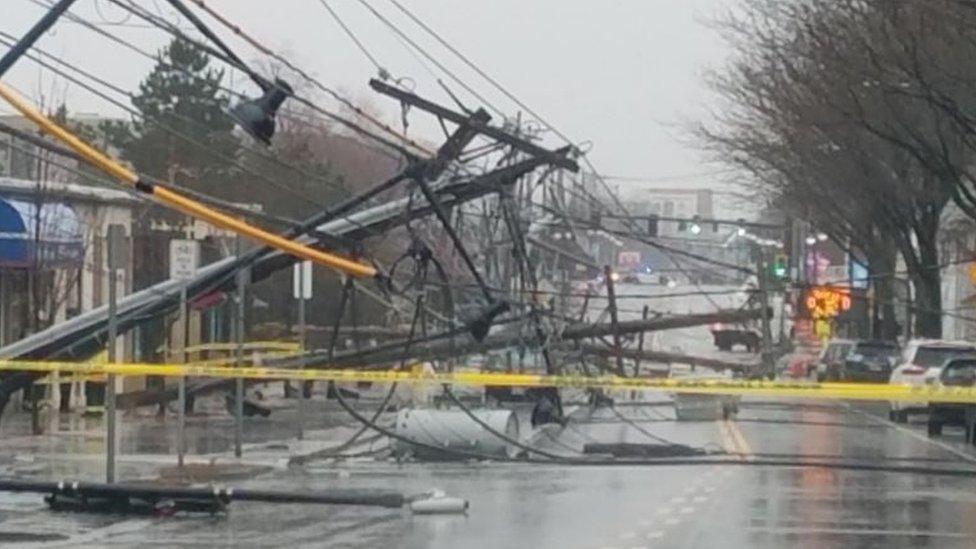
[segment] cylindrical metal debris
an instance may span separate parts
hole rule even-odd
[[[414,501],[410,503],[410,509],[415,514],[458,514],[465,513],[469,506],[467,500],[455,497],[437,497],[435,498],[426,498]]]
[[[490,433],[461,410],[427,410],[405,409],[398,412],[395,429],[397,434],[414,441],[428,445],[501,458],[510,458],[516,455],[518,448]],[[471,412],[483,422],[512,439],[518,439],[519,435],[518,419],[511,410],[474,410]],[[443,452],[397,440],[394,444],[394,453],[399,456],[409,454],[419,459],[444,460],[468,459],[463,454]]]

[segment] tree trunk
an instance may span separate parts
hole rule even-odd
[[[874,292],[874,300],[872,310],[872,336],[877,339],[888,340],[893,340],[897,338],[899,329],[896,319],[896,310],[894,286],[896,282],[895,277],[897,250],[893,245],[883,244],[872,252],[868,258],[871,269]]]
[[[911,276],[916,295],[915,302],[915,333],[917,337],[942,338],[942,310],[941,277],[935,231],[917,231],[918,249],[921,268]]]

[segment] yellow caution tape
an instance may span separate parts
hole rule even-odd
[[[819,399],[965,403],[976,403],[976,388],[929,385],[919,386],[884,384],[790,382],[777,382],[758,380],[674,379],[625,378],[613,376],[547,375],[480,372],[426,373],[417,370],[391,371],[308,369],[292,369],[257,367],[230,368],[203,364],[87,363],[32,361],[2,361],[0,371],[69,372],[79,374],[113,374],[123,376],[141,376],[235,378],[270,380],[444,384],[476,386],[549,387],[619,389],[657,392]]]
[[[242,358],[246,362],[255,362],[273,359],[281,359],[302,356],[302,353],[295,351],[274,351],[272,352],[264,352],[246,355]],[[236,365],[237,359],[235,356],[226,357],[197,361],[193,361],[187,364],[195,366],[222,366],[226,367]]]
[[[273,341],[251,341],[240,344],[243,351],[257,350],[290,351],[296,351],[300,349],[299,343],[295,342]],[[237,350],[239,344],[233,343],[215,342],[217,343],[207,343],[191,346],[184,349],[188,353],[194,353],[210,351],[212,352],[223,351],[232,352]]]

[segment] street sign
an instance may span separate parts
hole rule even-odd
[[[296,263],[293,267],[293,295],[294,299],[311,299],[312,295],[312,261],[303,261]]]
[[[198,241],[184,239],[170,240],[170,271],[169,275],[171,279],[182,280],[188,280],[195,276],[200,260],[200,245]]]

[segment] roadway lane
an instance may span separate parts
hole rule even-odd
[[[284,453],[246,451],[245,458],[271,465],[266,473],[232,483],[241,486],[299,490],[341,487],[376,487],[418,493],[435,487],[471,500],[468,516],[416,516],[389,510],[234,504],[224,518],[131,519],[49,513],[38,497],[0,494],[0,545],[31,547],[142,547],[146,546],[496,548],[768,547],[833,548],[862,547],[976,547],[976,479],[889,472],[852,471],[825,467],[770,467],[754,463],[763,459],[853,460],[863,463],[976,469],[976,454],[956,430],[937,440],[927,439],[923,424],[900,426],[886,421],[884,405],[744,400],[735,421],[677,422],[667,397],[659,395],[632,406],[622,402],[618,409],[631,423],[623,422],[610,410],[578,408],[565,428],[549,427],[531,434],[532,443],[557,453],[572,454],[588,442],[652,442],[647,433],[683,444],[737,453],[737,465],[655,466],[579,466],[494,463],[398,464],[389,460],[357,459],[289,470],[280,466],[291,442],[280,444]],[[19,474],[32,478],[99,478],[101,443],[97,438],[16,437],[16,444],[0,444],[0,474]],[[142,418],[128,428],[135,438],[122,446],[144,454],[142,465],[123,468],[128,478],[152,478],[160,462],[172,462],[172,426]],[[655,335],[654,348],[725,358],[752,359],[748,354],[715,351],[705,326]],[[622,298],[622,318],[638,318],[641,305],[671,313],[708,312],[716,306],[705,297]],[[249,419],[245,428],[253,440],[286,439],[294,421],[284,410],[271,420]],[[199,423],[200,451],[225,449],[230,439],[229,419],[221,416]],[[620,285],[619,294],[670,294],[690,290],[646,285]],[[348,419],[323,402],[317,409],[320,428],[348,423]],[[714,296],[719,307],[738,307],[736,296]],[[10,544],[26,535],[52,539],[49,543]],[[227,462],[226,453],[211,456]]]
[[[0,541],[14,533],[65,535],[67,539],[42,546],[135,547],[139,546],[244,547],[288,546],[482,548],[515,547],[702,547],[976,547],[976,527],[970,519],[976,511],[976,480],[900,473],[847,471],[820,467],[776,468],[750,464],[747,454],[740,465],[707,465],[674,467],[529,465],[497,463],[397,464],[391,461],[358,460],[322,464],[303,470],[274,470],[236,485],[282,489],[377,487],[415,493],[436,487],[471,500],[468,516],[411,516],[405,512],[387,510],[234,504],[226,518],[137,519],[51,514],[35,496],[0,496]],[[964,446],[957,432],[934,444],[921,433],[922,425],[894,426],[880,416],[880,410],[827,402],[796,406],[781,402],[744,401],[738,421],[676,422],[669,406],[618,406],[632,424],[621,422],[610,410],[577,409],[569,426],[536,434],[537,444],[565,454],[587,442],[650,442],[634,424],[654,435],[682,443],[749,454],[760,460],[770,455],[808,456],[830,461],[835,456],[867,462],[974,468],[973,450]]]

